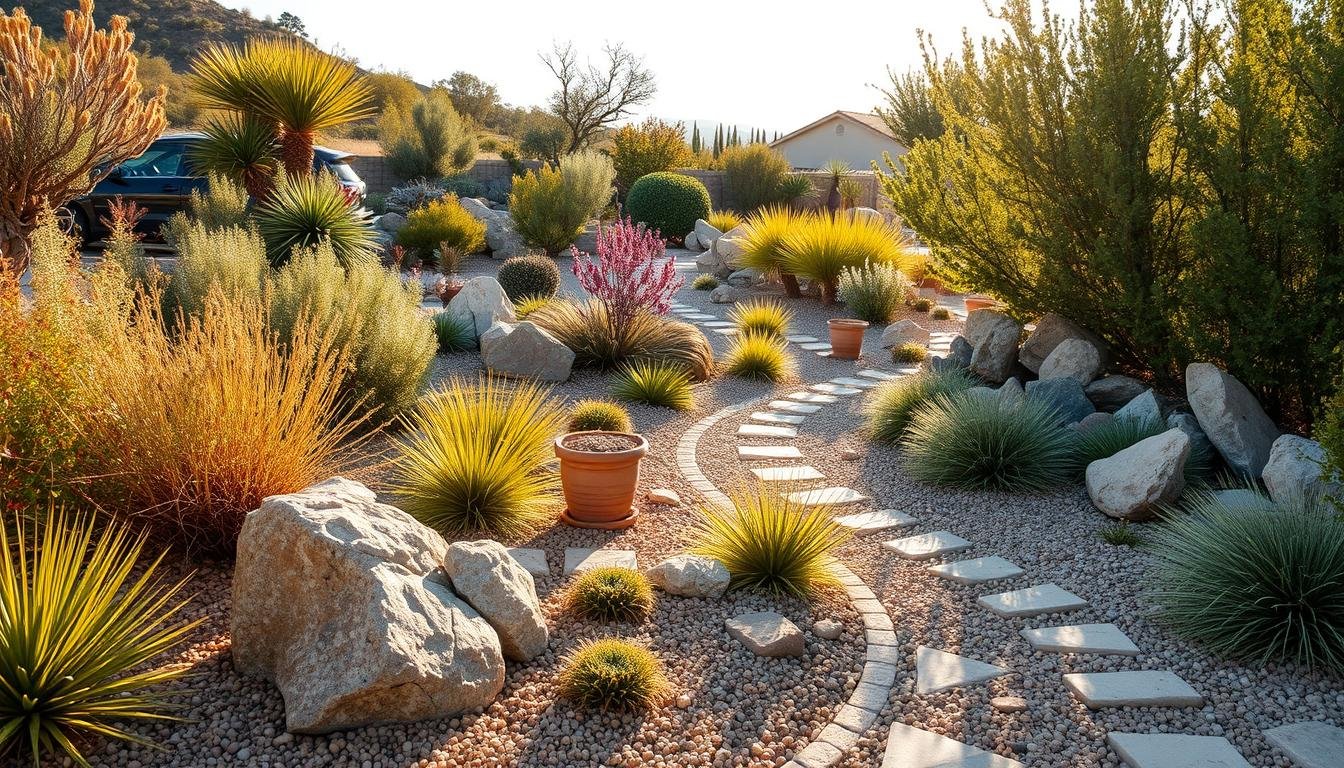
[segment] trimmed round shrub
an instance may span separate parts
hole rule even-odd
[[[552,258],[538,254],[511,257],[503,262],[498,270],[497,279],[507,295],[512,301],[517,302],[527,298],[549,298],[555,296],[561,285],[560,271]]]
[[[962,392],[974,386],[974,382],[966,372],[958,369],[941,371],[926,370],[882,384],[874,391],[867,407],[867,432],[872,439],[893,444],[902,437],[916,407],[938,395]]]
[[[665,238],[680,238],[693,229],[697,219],[704,219],[709,215],[711,208],[710,196],[703,183],[692,177],[671,171],[648,174],[637,180],[627,194],[626,211],[636,221],[656,230]]]
[[[599,430],[615,432],[630,432],[634,429],[628,413],[620,404],[605,400],[589,399],[576,402],[570,412],[569,431],[580,431]]]
[[[735,338],[723,362],[724,370],[737,377],[775,382],[790,378],[797,372],[796,364],[785,340],[779,336],[756,331],[740,333]]]
[[[612,389],[613,393],[618,399],[679,410],[691,410],[695,405],[690,375],[683,365],[667,362],[637,361],[627,365],[617,372]]]
[[[720,282],[714,275],[708,274],[699,274],[693,281],[691,286],[694,290],[705,291],[709,291],[719,286]]]
[[[638,621],[644,619],[653,611],[654,597],[650,582],[642,573],[631,569],[612,566],[595,568],[584,572],[576,579],[565,595],[565,606],[571,611],[584,618],[605,621]]]
[[[646,648],[615,638],[584,641],[565,659],[559,679],[559,694],[580,707],[605,711],[628,711],[652,708],[668,695],[670,686],[660,661]]]
[[[892,359],[894,363],[901,364],[915,364],[923,362],[927,356],[927,350],[923,345],[915,343],[904,343],[895,347],[892,351]]]

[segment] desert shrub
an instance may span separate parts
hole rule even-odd
[[[899,269],[905,254],[901,234],[885,222],[866,218],[855,219],[819,215],[806,218],[786,235],[783,244],[782,269],[787,272],[820,282],[823,300],[828,303],[835,302],[840,278],[846,269],[873,268],[883,266]]]
[[[595,153],[586,152],[563,157],[558,168],[543,167],[516,178],[509,198],[510,211],[518,231],[529,245],[542,248],[553,256],[570,247],[582,232],[587,222],[601,211],[611,196],[611,185],[614,174],[609,160]]]
[[[43,765],[43,755],[87,766],[83,750],[100,744],[101,737],[144,743],[144,738],[124,729],[121,721],[144,723],[172,719],[170,693],[164,685],[188,672],[182,665],[160,666],[152,662],[175,647],[200,620],[187,623],[180,615],[185,601],[180,595],[187,579],[170,583],[157,574],[159,559],[139,569],[144,540],[131,535],[124,524],[97,523],[91,518],[56,512],[35,530],[24,527],[22,515],[0,525],[0,569],[0,679],[6,682],[0,689],[0,753],[28,755],[33,766]]]
[[[694,409],[694,397],[691,385],[691,377],[684,367],[676,363],[662,362],[638,361],[626,365],[617,372],[612,383],[612,393],[618,399],[681,410]]]
[[[193,189],[188,202],[189,217],[208,229],[217,229],[227,227],[247,227],[250,221],[249,216],[251,199],[246,188],[226,175],[211,172],[207,176],[207,186],[205,192]]]
[[[1113,546],[1123,546],[1133,548],[1138,548],[1144,544],[1144,540],[1126,521],[1107,526],[1100,529],[1099,536],[1104,542]]]
[[[694,290],[709,291],[719,286],[719,281],[713,274],[699,274],[692,282],[692,287]]]
[[[148,210],[131,201],[127,203],[117,196],[108,205],[108,215],[103,221],[108,227],[108,233],[104,240],[103,261],[116,263],[123,273],[134,282],[147,280],[152,267],[146,256],[141,234],[135,228]]]
[[[612,200],[616,175],[611,158],[599,152],[586,150],[563,156],[559,162],[559,168],[564,180],[565,187],[572,198],[573,204],[584,216],[584,221],[598,216]]]
[[[731,587],[809,598],[821,587],[837,583],[831,568],[834,552],[848,537],[848,531],[834,521],[829,510],[824,507],[805,507],[776,492],[759,487],[752,492],[740,492],[732,497],[732,510],[709,505],[702,510],[693,552],[720,560],[732,575]]]
[[[576,402],[571,410],[568,427],[570,431],[582,431],[599,430],[617,432],[631,432],[633,428],[628,412],[619,404],[605,400],[586,399]]]
[[[475,253],[485,249],[485,223],[474,216],[463,207],[455,196],[449,195],[432,201],[408,213],[406,224],[396,233],[397,243],[410,250],[423,260],[434,262],[438,249],[445,244],[462,253]]]
[[[916,364],[921,363],[927,358],[927,350],[925,346],[915,343],[903,343],[892,349],[892,359],[894,363],[901,364]]]
[[[751,144],[725,148],[719,159],[725,174],[725,184],[728,197],[737,203],[740,209],[749,213],[763,206],[790,202],[791,198],[785,196],[785,183],[791,176],[791,166],[782,154],[763,144]]]
[[[465,198],[477,198],[484,197],[486,192],[485,186],[478,180],[467,174],[463,173],[442,179],[439,183],[446,191],[460,199]]]
[[[406,111],[394,104],[385,109],[379,123],[379,142],[393,172],[402,179],[439,178],[459,173],[470,168],[475,158],[477,146],[475,136],[468,123],[458,115],[446,91],[434,88]]]
[[[533,311],[528,319],[549,332],[576,353],[575,364],[581,367],[613,368],[627,361],[637,360],[672,363],[684,368],[695,381],[707,380],[714,371],[713,349],[701,331],[694,326],[647,312],[637,315],[627,323],[624,334],[618,337],[615,333],[604,305],[594,300],[581,304],[565,301],[554,301]]]
[[[1326,403],[1323,409],[1323,415],[1316,427],[1314,435],[1326,450],[1327,464],[1322,469],[1323,473],[1344,472],[1344,376],[1342,376],[1334,394]]]
[[[808,203],[817,197],[818,191],[812,182],[807,176],[799,174],[791,174],[781,182],[777,196],[782,204],[797,207]]]
[[[282,180],[268,197],[257,206],[254,216],[258,230],[266,242],[269,260],[273,266],[280,266],[287,262],[295,249],[312,248],[324,241],[329,242],[337,258],[346,266],[358,261],[372,258],[380,250],[371,224],[347,196],[340,184],[328,174],[308,174]]]
[[[762,299],[737,303],[729,312],[728,319],[735,324],[739,331],[744,334],[760,334],[782,338],[786,335],[795,314],[780,302]]]
[[[217,289],[230,298],[240,300],[256,300],[260,297],[264,281],[269,271],[266,243],[256,230],[232,226],[216,229],[209,229],[202,223],[175,216],[173,228],[178,260],[167,287],[165,298],[171,321],[177,311],[189,317],[199,317],[204,310],[210,290]]]
[[[946,307],[939,306],[931,308],[930,312],[931,319],[944,321],[952,319],[951,311]]]
[[[441,199],[450,193],[441,183],[424,180],[419,180],[394,188],[384,196],[384,204],[387,211],[405,214],[428,205],[433,201]]]
[[[607,133],[612,145],[611,154],[616,172],[616,182],[621,190],[629,190],[637,180],[651,173],[669,171],[687,166],[693,158],[684,136],[684,127],[679,123],[669,123],[652,117],[639,124],[628,124]]]
[[[538,296],[525,296],[518,300],[513,302],[514,309],[516,317],[521,320],[526,319],[536,311],[553,303],[560,301],[556,297]]]
[[[653,591],[648,579],[639,571],[614,566],[595,568],[582,573],[567,590],[564,599],[566,609],[583,618],[604,621],[638,621],[644,619],[652,612],[654,605]]]
[[[722,232],[726,233],[739,226],[743,223],[742,217],[734,211],[725,209],[726,210],[715,210],[710,213],[706,220],[710,225]]]
[[[462,320],[445,312],[437,312],[432,319],[438,352],[442,354],[448,354],[466,351],[472,349],[476,344],[474,325],[470,326]]]
[[[933,309],[934,305],[930,299],[921,297],[913,300],[910,304],[911,308],[917,312],[928,313]]]
[[[916,408],[939,395],[949,395],[965,391],[975,385],[975,381],[964,371],[956,369],[942,371],[922,370],[916,374],[883,383],[876,388],[867,406],[867,432],[872,439],[893,444],[902,438]]]
[[[626,210],[633,220],[642,224],[657,232],[665,238],[680,238],[693,229],[696,220],[706,218],[712,209],[708,191],[698,179],[679,173],[667,171],[649,174],[638,179],[631,187],[626,198]]]
[[[1344,593],[1337,588],[1344,579],[1344,528],[1335,509],[1319,501],[1301,500],[1286,508],[1228,508],[1209,495],[1187,503],[1186,513],[1170,516],[1151,533],[1148,550],[1156,562],[1146,594],[1159,611],[1158,618],[1181,637],[1201,644],[1218,656],[1260,663],[1279,662],[1296,663],[1337,673],[1344,670]]]
[[[758,331],[739,333],[733,340],[723,362],[723,369],[730,374],[738,377],[777,382],[791,378],[796,374],[797,366],[786,340],[778,335]]]
[[[910,284],[898,268],[887,264],[868,264],[855,268],[846,268],[840,276],[839,297],[855,317],[876,324],[887,324],[896,317],[903,307]]]
[[[558,292],[561,284],[560,272],[553,259],[542,255],[533,254],[509,258],[500,265],[496,277],[509,298],[516,302],[528,297],[551,298]]]
[[[417,408],[405,418],[406,436],[395,438],[396,454],[391,485],[400,506],[423,523],[449,536],[479,531],[507,537],[520,536],[553,519],[557,486],[555,474],[541,471],[552,456],[552,441],[565,425],[563,406],[550,397],[549,389],[527,382],[511,384],[491,376],[473,382],[456,378],[421,400]]]
[[[661,663],[651,652],[644,648],[615,638],[584,641],[565,659],[559,678],[559,694],[581,707],[606,711],[631,711],[652,709],[666,697],[670,688]]]
[[[1018,491],[1039,491],[1058,486],[1072,475],[1072,441],[1066,428],[1059,425],[1055,411],[1039,401],[1016,402],[1002,398],[977,396],[971,392],[949,395],[939,395],[915,408],[904,436],[908,469],[915,479],[932,484],[964,488]]]

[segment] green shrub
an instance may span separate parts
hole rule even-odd
[[[516,302],[526,298],[551,298],[559,291],[561,280],[560,271],[552,258],[538,254],[510,257],[499,266],[497,279],[508,297]]]
[[[791,167],[787,159],[780,153],[763,144],[751,144],[725,148],[719,159],[724,171],[727,197],[742,210],[749,213],[763,206],[791,202],[793,197],[785,196],[798,189],[789,190],[786,186],[787,180],[791,178]]]
[[[1336,472],[1344,473],[1344,375],[1341,376],[1333,397],[1326,402],[1321,419],[1317,424],[1314,436],[1323,446],[1327,455],[1326,466],[1322,467],[1322,472],[1332,474]]]
[[[651,709],[666,697],[670,688],[661,664],[655,656],[646,649],[623,640],[608,638],[584,641],[565,659],[559,678],[559,694],[581,707],[606,711],[630,711]]]
[[[786,335],[795,314],[789,308],[776,301],[762,299],[738,303],[730,310],[728,317],[742,334],[760,334],[782,338]]]
[[[208,294],[216,287],[233,301],[258,300],[269,271],[266,244],[256,230],[237,227],[210,229],[201,223],[176,216],[173,221],[174,237],[178,258],[164,297],[168,313],[182,312],[186,317],[199,317],[204,310]]]
[[[616,432],[631,432],[633,428],[628,412],[619,404],[605,400],[586,399],[576,402],[572,408],[568,427],[570,431],[583,431],[598,430]]]
[[[568,589],[564,597],[565,607],[582,618],[605,621],[639,621],[645,618],[652,612],[654,605],[653,591],[648,579],[639,571],[614,566],[596,568],[583,572]]]
[[[927,358],[927,350],[924,345],[915,343],[903,343],[893,348],[892,353],[892,359],[894,363],[910,365],[922,363]]]
[[[614,175],[610,160],[596,153],[586,152],[562,157],[558,170],[545,166],[515,179],[510,198],[510,212],[518,231],[529,245],[541,248],[553,256],[567,249],[580,235],[588,221],[599,214],[611,198]]]
[[[796,374],[797,366],[787,342],[781,336],[759,332],[740,332],[733,340],[723,362],[723,370],[737,377],[777,382],[791,378]]]
[[[282,180],[270,196],[259,204],[254,215],[259,230],[267,245],[268,257],[273,266],[281,266],[288,261],[295,249],[312,248],[324,240],[329,242],[337,258],[346,266],[361,260],[372,259],[379,247],[370,223],[348,199],[344,190],[335,179],[326,174],[300,176]]]
[[[709,291],[719,286],[719,281],[713,274],[699,274],[692,282],[691,286],[694,290]]]
[[[466,121],[457,113],[446,90],[433,89],[407,110],[391,105],[385,109],[379,122],[378,139],[391,170],[402,179],[436,179],[466,171],[474,163],[477,147],[475,135]]]
[[[649,313],[637,315],[626,330],[623,343],[618,340],[608,320],[605,306],[600,301],[590,300],[582,305],[567,301],[554,301],[533,311],[529,319],[555,336],[576,354],[575,364],[581,367],[613,368],[629,361],[665,362],[683,367],[695,381],[702,381],[710,378],[714,369],[713,348],[699,329],[689,324]]]
[[[691,410],[695,405],[690,376],[685,367],[676,363],[641,361],[636,361],[625,366],[617,372],[612,385],[612,392],[618,399],[681,410]]]
[[[1147,548],[1156,560],[1146,597],[1160,609],[1159,619],[1181,637],[1201,644],[1218,656],[1260,663],[1279,662],[1297,663],[1337,674],[1344,670],[1344,592],[1338,588],[1344,581],[1344,528],[1335,509],[1319,501],[1301,500],[1286,508],[1229,508],[1206,494],[1187,505],[1186,513],[1170,516],[1153,531]]]
[[[916,408],[937,396],[962,392],[975,385],[975,381],[965,371],[958,369],[938,371],[925,369],[915,374],[881,384],[874,392],[867,406],[867,432],[872,439],[893,444],[902,438]]]
[[[739,226],[743,223],[742,217],[734,211],[725,209],[712,211],[705,221],[721,232],[726,233]]]
[[[461,253],[475,253],[484,250],[486,226],[463,207],[455,196],[448,195],[408,212],[404,226],[396,233],[397,243],[411,251],[426,262],[434,262],[439,248],[445,244]]]
[[[245,187],[228,176],[211,172],[207,177],[207,185],[205,193],[193,188],[188,203],[189,217],[208,229],[218,229],[228,227],[238,227],[245,228],[249,226],[250,198]]]
[[[804,507],[769,489],[758,488],[751,492],[742,492],[732,496],[732,510],[709,505],[702,510],[693,552],[720,560],[731,574],[731,587],[809,598],[813,597],[820,587],[837,583],[831,568],[834,552],[848,537],[848,531],[834,521],[829,510],[824,507]]]
[[[559,168],[564,180],[565,187],[572,200],[573,206],[582,214],[584,223],[599,216],[612,201],[616,175],[611,158],[599,152],[586,150],[568,155],[560,159]]]
[[[943,321],[951,319],[952,315],[948,307],[938,306],[932,308],[930,312],[931,319]]]
[[[921,297],[914,300],[910,305],[916,312],[927,313],[933,309],[934,304],[930,299]]]
[[[465,198],[480,198],[485,196],[486,189],[482,183],[468,174],[463,173],[442,179],[439,183],[446,191],[460,199]]]
[[[696,220],[708,217],[711,209],[709,192],[698,179],[679,173],[669,171],[649,174],[638,179],[628,192],[626,200],[626,211],[637,222],[658,231],[663,238],[679,238],[693,230]]]
[[[432,320],[439,354],[447,354],[461,352],[473,349],[476,344],[474,325],[470,325],[462,320],[445,312],[439,312],[434,315]]]
[[[396,452],[391,489],[403,509],[428,526],[450,536],[480,531],[506,537],[522,536],[554,518],[554,500],[558,491],[555,475],[541,470],[552,457],[552,442],[566,424],[562,407],[549,396],[549,390],[528,382],[510,384],[491,376],[472,382],[455,378],[442,388],[424,397],[414,412],[405,418],[405,436],[393,438]]]
[[[1099,535],[1104,542],[1113,546],[1124,546],[1132,548],[1143,546],[1144,540],[1126,521],[1116,524],[1107,526],[1101,529]]]
[[[1055,487],[1072,476],[1072,441],[1066,428],[1059,425],[1055,411],[1038,401],[1015,402],[997,397],[986,397],[967,392],[953,395],[940,395],[918,406],[912,415],[904,438],[908,469],[915,479],[932,484],[964,488],[1016,491],[1038,491]]]
[[[854,268],[846,268],[839,278],[839,297],[854,316],[874,324],[889,324],[903,308],[906,296],[911,286],[899,269],[891,265],[872,264]]]

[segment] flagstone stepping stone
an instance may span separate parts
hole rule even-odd
[[[833,395],[814,392],[794,392],[785,397],[799,402],[819,404],[831,404],[837,402],[838,398]]]
[[[701,314],[699,309],[692,307],[678,307],[671,310],[674,314],[684,315],[691,314]]]
[[[713,320],[717,319],[717,316],[703,313],[695,313],[691,314],[686,314],[682,315],[683,319],[696,321],[709,320]]]
[[[878,386],[878,382],[871,379],[850,377],[839,377],[831,380],[832,383],[843,386],[854,387],[862,389],[870,389]]]
[[[1300,768],[1337,768],[1344,765],[1344,729],[1322,722],[1307,721],[1275,727],[1264,731],[1267,740],[1286,755]]]
[[[701,323],[704,327],[715,328],[735,327],[734,322],[719,320],[718,320]]]
[[[802,452],[795,446],[738,446],[739,459],[746,460],[757,460],[802,458]]]
[[[817,338],[813,336],[801,335],[790,335],[785,337],[787,341],[795,343],[814,343],[819,342]]]
[[[830,343],[826,342],[808,342],[800,344],[801,348],[808,351],[828,351],[832,348]]]
[[[784,438],[797,438],[797,428],[757,424],[741,424],[736,434],[742,436]]]
[[[918,646],[916,653],[916,693],[927,694],[988,681],[1008,673],[1008,669],[925,646]]]
[[[809,389],[826,394],[841,395],[853,395],[858,394],[863,390],[855,388],[843,386],[828,382],[812,385]]]
[[[844,527],[857,531],[876,531],[912,525],[917,522],[916,518],[896,510],[888,509],[853,514],[834,518],[835,522]]]
[[[826,351],[819,351],[815,353],[819,357],[828,358],[832,356],[832,352],[828,350]]]
[[[727,336],[736,335],[740,333],[739,329],[735,327],[729,328],[724,328],[712,328],[711,330],[715,333]]]
[[[930,559],[971,548],[972,543],[948,531],[936,531],[883,542],[882,546],[892,550],[905,559],[916,560]]]
[[[867,500],[868,497],[852,489],[845,487],[827,487],[818,489],[788,493],[786,497],[789,501],[806,506],[829,506],[849,504]]]
[[[804,414],[810,414],[815,413],[821,409],[820,405],[807,404],[782,400],[774,400],[769,402],[768,407],[774,410],[791,413]]]
[[[752,413],[750,417],[752,420],[765,423],[795,425],[800,424],[804,421],[805,417],[801,415],[757,411]]]
[[[881,381],[887,381],[899,378],[897,374],[890,373],[873,369],[858,370],[857,376],[875,379]]]
[[[823,474],[812,466],[790,466],[785,467],[754,468],[750,471],[762,481],[779,482],[790,482],[820,479],[824,478]]]
[[[1015,564],[1001,557],[990,556],[929,566],[928,570],[942,577],[961,584],[979,584],[1023,575],[1025,571]]]
[[[1199,707],[1205,702],[1203,696],[1177,675],[1169,671],[1120,671],[1064,674],[1063,679],[1065,685],[1077,699],[1090,709],[1131,706]]]
[[[1087,606],[1088,602],[1052,583],[1041,585],[995,594],[982,596],[976,601],[979,605],[1000,616],[1009,617],[1025,617],[1076,610]]]
[[[575,548],[565,548],[564,574],[568,575],[589,570],[596,568],[612,566],[637,570],[636,552],[632,550]]]
[[[1024,768],[1021,762],[982,750],[949,737],[923,730],[899,722],[893,724],[889,731],[881,768]]]
[[[509,548],[508,552],[519,564],[533,576],[550,576],[550,571],[545,552],[541,549],[519,548]]]
[[[921,369],[917,367],[907,367],[905,368],[897,368],[896,373],[902,376],[918,374]]]
[[[1020,634],[1038,651],[1060,653],[1090,653],[1095,654],[1133,656],[1139,653],[1139,647],[1113,623],[1071,625],[1020,630]]]
[[[1136,733],[1108,733],[1107,738],[1108,745],[1132,768],[1249,768],[1250,764],[1225,737],[1217,736],[1203,736],[1163,733],[1140,734]]]

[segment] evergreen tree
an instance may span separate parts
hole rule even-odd
[[[701,149],[701,139],[697,124],[693,124],[693,129],[690,143],[692,152],[698,154]]]
[[[721,154],[724,147],[723,140],[723,127],[720,123],[716,128],[712,151],[713,157],[717,159]]]

